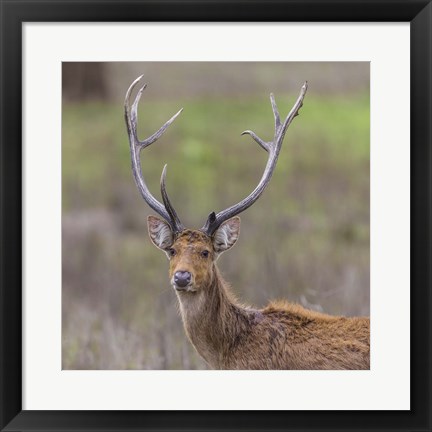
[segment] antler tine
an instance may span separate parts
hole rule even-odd
[[[307,82],[305,82],[302,87],[298,98],[285,120],[281,125],[280,117],[273,94],[270,95],[275,124],[275,131],[273,141],[267,142],[263,140],[252,131],[248,130],[243,132],[242,135],[247,134],[251,136],[259,145],[269,153],[269,157],[262,177],[258,185],[251,193],[251,194],[238,203],[216,214],[213,211],[209,216],[202,230],[211,236],[221,224],[232,217],[244,211],[252,205],[261,195],[268,184],[275,169],[279,154],[286,131],[292,121],[298,114],[303,102],[307,89]]]
[[[162,173],[160,182],[161,192],[161,193],[165,207],[170,216],[170,219],[175,223],[178,232],[183,231],[184,227],[179,218],[176,212],[169,199],[166,189],[166,183],[165,185],[166,176],[167,164],[165,164]]]
[[[275,124],[275,132],[279,130],[281,124],[280,121],[280,117],[276,102],[273,93],[271,93],[270,96],[271,103],[274,116]]]
[[[175,232],[180,232],[183,228],[178,217],[170,203],[166,194],[166,198],[169,205],[169,209],[164,207],[150,192],[143,178],[140,161],[140,154],[141,150],[152,144],[159,139],[169,126],[176,118],[180,114],[182,110],[180,110],[172,117],[157,131],[145,140],[139,141],[137,133],[137,122],[138,116],[137,114],[138,106],[142,93],[146,87],[146,83],[140,88],[131,107],[130,106],[130,97],[133,90],[141,79],[143,75],[141,75],[132,83],[126,93],[124,106],[125,114],[125,118],[130,145],[132,170],[136,185],[142,196],[149,206],[167,221]],[[177,217],[172,218],[172,214]]]

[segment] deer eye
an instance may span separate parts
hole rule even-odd
[[[204,258],[207,258],[209,256],[209,252],[208,250],[204,250],[201,252],[201,256]]]
[[[176,253],[175,249],[171,248],[167,250],[169,251],[168,252],[171,257],[173,257]]]

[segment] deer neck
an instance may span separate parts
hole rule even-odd
[[[212,368],[221,368],[229,352],[240,334],[245,332],[248,325],[249,317],[252,311],[243,308],[237,304],[216,266],[214,266],[213,277],[208,286],[204,287],[197,293],[183,295],[179,294],[180,309],[186,333],[197,351]]]

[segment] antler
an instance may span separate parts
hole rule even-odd
[[[223,222],[244,211],[252,205],[261,195],[268,184],[275,168],[283,140],[287,129],[293,120],[299,113],[299,111],[303,104],[303,100],[307,90],[307,82],[305,82],[301,89],[299,97],[282,125],[277,107],[273,94],[270,95],[271,102],[274,116],[275,126],[274,140],[268,142],[264,141],[253,132],[249,130],[243,132],[242,135],[247,134],[251,136],[261,147],[269,153],[268,161],[263,175],[258,185],[251,193],[251,194],[238,203],[216,214],[213,212],[209,215],[205,225],[201,229],[211,236]]]
[[[125,111],[125,119],[129,138],[131,155],[132,169],[133,175],[137,186],[142,196],[149,206],[167,221],[174,232],[181,232],[184,228],[168,197],[165,186],[166,168],[166,164],[163,170],[161,178],[161,192],[164,204],[163,206],[150,192],[143,178],[140,163],[140,151],[157,141],[176,118],[181,113],[182,109],[180,110],[170,119],[155,133],[143,141],[139,140],[137,134],[137,109],[142,93],[147,85],[145,84],[140,88],[131,107],[130,106],[130,96],[137,83],[140,81],[143,75],[141,75],[130,86],[126,94],[124,107]]]

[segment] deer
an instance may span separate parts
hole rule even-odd
[[[139,88],[132,106],[130,102],[132,92],[144,75],[140,75],[130,86],[126,93],[124,108],[126,124],[130,147],[132,172],[137,187],[143,199],[160,217],[150,215],[147,219],[148,234],[153,245],[164,252],[169,260],[169,279],[178,299],[180,313],[186,335],[197,352],[210,368],[221,370],[355,370],[370,368],[370,321],[368,317],[354,317],[334,316],[306,309],[297,304],[286,301],[275,301],[260,309],[242,305],[233,294],[229,285],[223,278],[216,263],[220,255],[234,246],[239,238],[240,228],[240,219],[238,215],[253,205],[259,198],[269,183],[276,165],[286,131],[302,107],[308,84],[304,83],[294,106],[282,122],[273,94],[270,98],[274,119],[274,138],[266,142],[249,129],[241,134],[247,134],[268,153],[268,160],[262,177],[255,189],[248,196],[232,206],[217,213],[211,212],[201,230],[184,228],[168,196],[166,188],[166,178],[167,164],[163,167],[160,183],[162,203],[151,194],[142,175],[140,153],[146,148],[158,140],[183,110],[179,111],[151,136],[140,141],[137,133],[138,105],[146,84]]]

